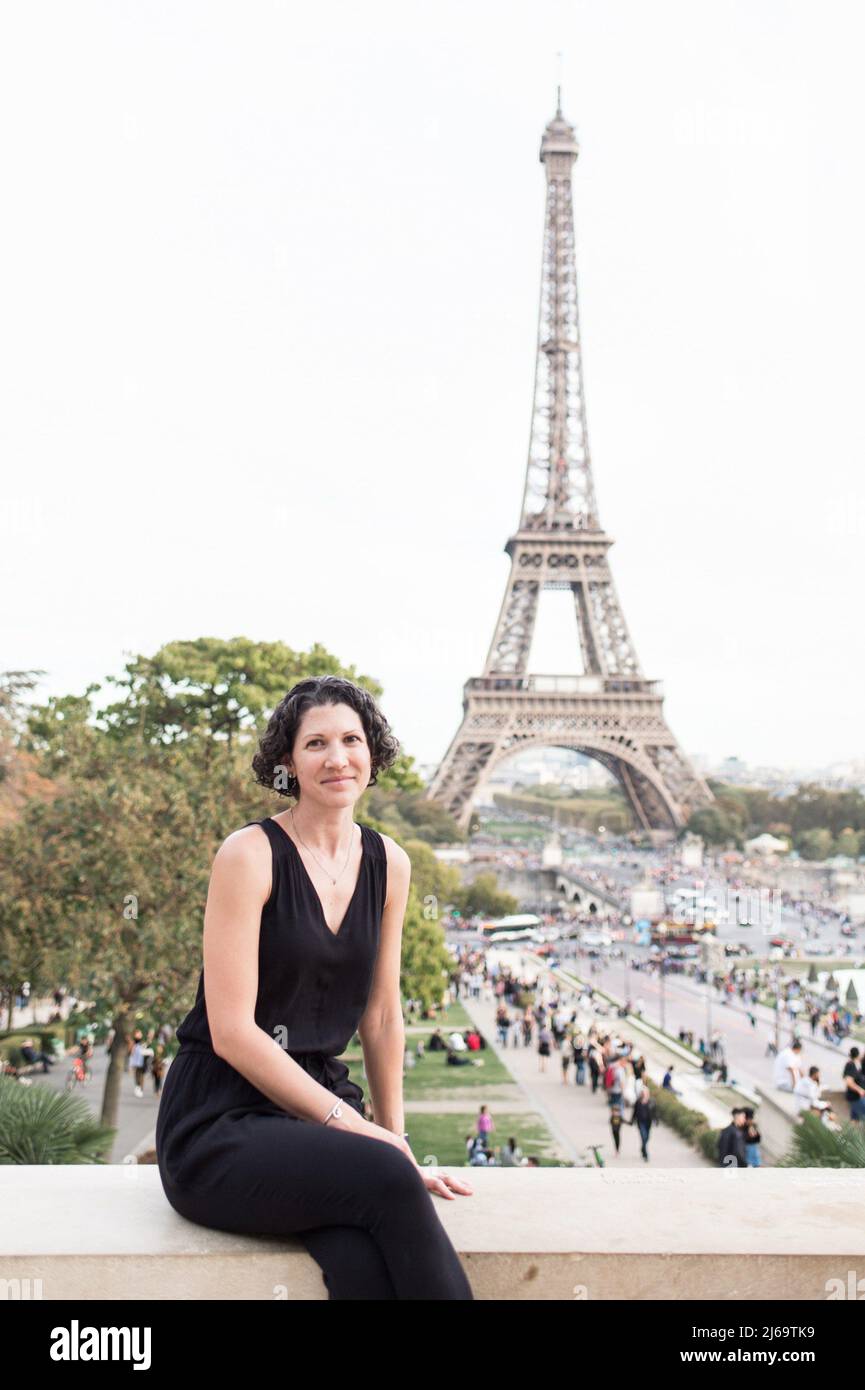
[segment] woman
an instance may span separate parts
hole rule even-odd
[[[552,1033],[548,1026],[544,1023],[540,1029],[538,1038],[539,1073],[546,1073],[546,1060],[551,1054]]]
[[[134,1092],[137,1097],[143,1097],[143,1084],[146,1067],[145,1045],[141,1030],[136,1030],[133,1037],[130,1061],[134,1074]]]
[[[761,1135],[756,1123],[754,1109],[746,1106],[745,1111],[746,1126],[745,1143],[747,1166],[756,1167],[761,1167],[761,1153],[760,1149]]]
[[[574,1035],[572,1043],[572,1049],[576,1070],[576,1084],[582,1086],[585,1080],[585,1063],[586,1043],[581,1031]]]
[[[402,926],[409,890],[410,860],[391,838],[353,820],[354,803],[394,760],[400,747],[369,693],[346,679],[326,675],[297,683],[275,709],[252,763],[256,781],[296,800],[289,811],[251,823],[227,836],[214,858],[204,920],[203,965],[194,1006],[176,1032],[181,1046],[166,1076],[156,1127],[157,1160],[166,1197],[178,1213],[206,1227],[253,1234],[296,1235],[319,1263],[331,1299],[474,1299],[462,1265],[435,1211],[432,1195],[472,1194],[470,1184],[416,1163],[403,1132],[402,1066],[405,1042],[399,983]],[[376,1122],[364,1117],[363,1092],[338,1059],[356,1033],[360,1036]]]
[[[615,1149],[617,1156],[620,1152],[621,1134],[621,1128],[623,1121],[623,1115],[621,1105],[617,1103],[610,1108],[610,1125]]]
[[[648,1149],[647,1149],[650,1131],[657,1118],[656,1106],[648,1088],[644,1083],[640,1090],[639,1097],[634,1104],[630,1124],[636,1124],[640,1135],[641,1145],[641,1155],[644,1161],[649,1161]]]

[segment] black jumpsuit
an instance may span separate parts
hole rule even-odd
[[[202,969],[194,1006],[177,1030],[180,1048],[165,1077],[156,1124],[156,1153],[163,1187],[170,1205],[184,1217],[204,1226],[238,1233],[297,1236],[320,1266],[330,1299],[474,1299],[470,1284],[435,1208],[435,1200],[412,1162],[392,1144],[300,1118],[280,1108],[214,1051],[207,1016]],[[322,1085],[363,1114],[363,1090],[349,1079],[348,1067],[337,1058],[347,1049],[366,1006],[376,957],[387,882],[386,850],[379,832],[361,823],[363,850],[359,881],[337,934],[326,923],[320,900],[294,842],[275,820],[257,821],[272,847],[272,892],[262,910],[258,953],[259,981],[254,1021]]]

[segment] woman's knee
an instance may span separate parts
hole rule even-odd
[[[383,1141],[368,1139],[367,1143],[375,1146],[376,1151],[372,1157],[367,1171],[369,1179],[376,1188],[386,1194],[403,1196],[412,1194],[418,1190],[426,1192],[425,1186],[414,1160],[395,1146]]]

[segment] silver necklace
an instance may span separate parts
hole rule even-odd
[[[290,810],[291,821],[301,843],[308,851],[331,880],[334,886],[339,878],[345,870],[347,866],[351,851],[353,840],[353,825],[350,839],[348,853],[342,869],[335,879],[333,878],[329,870],[325,869],[321,862],[315,854],[302,838],[297,830],[292,807]]]

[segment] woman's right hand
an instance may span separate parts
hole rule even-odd
[[[330,1121],[331,1126],[335,1126],[346,1132],[354,1133],[367,1137],[378,1139],[393,1145],[414,1162],[414,1157],[406,1140],[401,1136],[361,1116],[357,1111],[350,1107],[350,1115],[344,1110],[342,1118]]]

